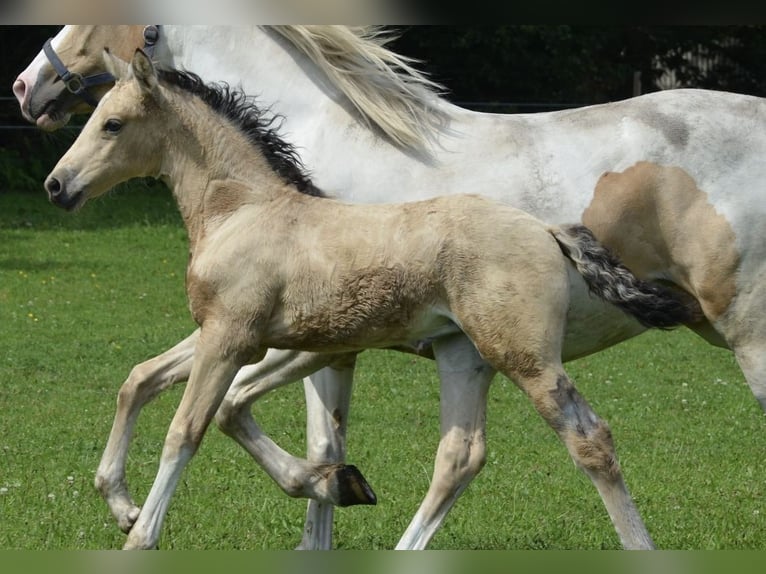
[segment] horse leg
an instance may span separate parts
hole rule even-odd
[[[134,502],[129,494],[126,479],[126,459],[135,424],[141,409],[163,391],[174,384],[188,379],[196,342],[199,334],[198,330],[193,334],[162,354],[134,367],[120,389],[118,395],[116,412],[108,440],[95,476],[95,486],[106,502],[120,529],[124,532],[129,532],[139,514],[140,509]]]
[[[352,388],[355,363],[355,355],[348,355],[349,361],[325,368],[309,376],[304,382],[307,418],[307,452],[308,460],[318,464],[341,465],[345,459],[346,446],[345,440]],[[326,550],[332,548],[332,534],[334,515],[334,504],[312,498],[307,502],[307,510],[302,539],[296,550]],[[375,496],[366,496],[368,503],[374,503]]]
[[[760,343],[750,343],[746,345],[737,345],[734,349],[736,359],[754,396],[764,411],[766,411],[766,344],[766,338],[762,338]]]
[[[194,351],[193,366],[182,398],[170,425],[163,448],[157,474],[143,507],[128,536],[124,549],[149,549],[156,548],[169,503],[184,469],[197,450],[207,428],[243,362],[238,360],[236,353],[224,352],[220,343],[225,339],[227,329],[222,325],[218,333],[202,332]]]
[[[471,342],[461,333],[434,341],[434,352],[440,379],[441,437],[437,451],[432,480],[425,498],[397,545],[395,549],[425,549],[461,494],[475,476],[479,473],[485,462],[485,418],[487,393],[495,372],[480,356]]]
[[[654,545],[625,483],[617,458],[610,430],[605,422],[598,417],[578,392],[560,365],[552,365],[541,369],[531,368],[524,372],[516,369],[513,378],[531,399],[536,409],[558,435],[567,448],[576,465],[587,474],[597,489],[625,549],[652,549]]]
[[[711,321],[716,331],[721,334],[732,351],[754,396],[761,406],[766,412],[766,285],[763,280],[766,275],[766,268],[744,268],[739,272],[740,280],[750,287],[739,292],[725,313]]]
[[[338,464],[315,463],[292,456],[277,445],[262,431],[253,419],[250,408],[253,402],[269,391],[297,380],[321,368],[334,363],[345,364],[353,363],[356,354],[351,352],[350,356],[314,353],[291,353],[295,358],[267,376],[249,377],[243,368],[237,375],[216,414],[215,420],[221,430],[238,442],[285,492],[292,497],[309,497],[334,505],[367,504],[375,502],[375,497],[368,485],[356,468]],[[309,443],[313,437],[309,428]]]

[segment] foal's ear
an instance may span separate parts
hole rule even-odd
[[[107,47],[103,51],[103,60],[107,71],[118,80],[127,77],[129,72],[129,64],[123,60],[113,55]]]
[[[144,91],[153,92],[156,88],[158,84],[156,70],[148,55],[140,48],[135,51],[130,67],[134,77],[138,80],[139,84]]]

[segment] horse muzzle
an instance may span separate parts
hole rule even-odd
[[[85,196],[82,189],[77,190],[73,190],[68,186],[64,177],[57,177],[52,174],[45,180],[44,186],[48,194],[49,200],[55,205],[68,211],[73,211],[80,207],[84,201]]]
[[[13,83],[13,92],[19,103],[21,113],[25,120],[46,131],[54,131],[66,125],[70,119],[73,111],[76,111],[80,102],[77,97],[58,86],[40,82],[32,86],[28,85],[21,76]]]

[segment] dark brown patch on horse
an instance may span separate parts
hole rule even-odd
[[[333,422],[336,428],[340,428],[343,424],[343,415],[341,411],[341,410],[337,408],[333,410],[332,415]]]
[[[198,277],[192,273],[187,274],[186,287],[189,305],[189,307],[193,318],[198,325],[202,325],[205,319],[210,313],[213,308],[218,297],[216,290],[210,283]]]
[[[211,184],[205,197],[204,204],[203,216],[206,220],[222,218],[228,217],[244,205],[249,203],[248,197],[252,195],[246,185],[240,182],[228,180]]]
[[[615,480],[620,477],[620,467],[615,455],[612,433],[605,423],[600,421],[589,433],[584,434],[570,430],[566,431],[562,434],[564,442],[579,466],[589,471],[605,475]]]
[[[511,370],[513,374],[525,379],[540,377],[542,370],[539,354],[522,350],[511,350],[506,353],[505,359],[505,363]]]
[[[585,400],[576,389],[567,376],[561,374],[557,380],[555,389],[550,392],[550,396],[555,402],[559,411],[559,418],[549,422],[560,436],[578,465],[587,470],[599,473],[603,473],[612,478],[617,478],[620,474],[619,464],[616,458],[611,430],[605,422],[597,418],[592,418],[592,411]]]

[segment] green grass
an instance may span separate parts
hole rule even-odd
[[[182,287],[187,254],[185,233],[166,189],[139,184],[89,204],[78,214],[67,214],[51,206],[42,194],[0,193],[0,439],[0,549],[119,549],[124,539],[91,483],[112,421],[117,390],[133,365],[170,347],[193,330]],[[729,352],[709,347],[689,332],[653,332],[567,366],[580,391],[611,426],[626,478],[656,544],[665,549],[758,549],[766,542],[766,512],[762,503],[766,486],[766,421]],[[594,487],[573,465],[563,447],[511,382],[498,376],[488,399],[488,464],[453,509],[430,547],[437,549],[612,549],[620,546]],[[438,436],[438,386],[432,362],[377,350],[360,355],[350,421],[348,461],[360,467],[380,498],[377,506],[344,508],[336,511],[335,546],[344,549],[393,548],[428,488]],[[165,549],[290,549],[299,542],[306,502],[284,496],[242,450],[212,428],[173,497],[160,544]],[[182,389],[168,391],[143,411],[128,463],[128,481],[137,500],[143,500],[153,480],[164,435]],[[302,385],[293,385],[266,396],[254,409],[257,419],[280,444],[297,455],[305,451],[305,414]]]

